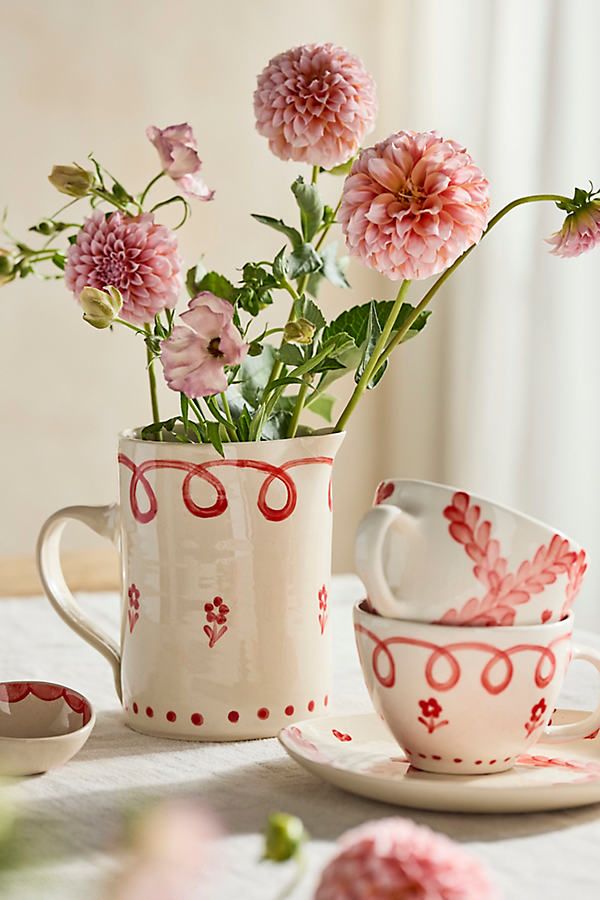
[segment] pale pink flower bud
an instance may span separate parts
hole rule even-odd
[[[200,174],[202,163],[199,157],[197,143],[191,127],[187,122],[177,125],[169,126],[164,129],[160,129],[155,126],[149,126],[146,130],[146,135],[158,152],[163,171],[170,176],[177,186],[188,196],[205,201],[211,201],[214,196],[214,191],[208,188]]]
[[[81,293],[79,299],[83,312],[83,319],[94,327],[100,329],[110,326],[119,313],[123,304],[123,299],[118,289],[109,285],[104,291],[93,287],[85,287]]]
[[[591,200],[580,208],[567,215],[561,229],[546,240],[552,247],[550,252],[560,257],[566,258],[578,256],[600,244],[600,199]]]
[[[161,343],[161,359],[167,384],[172,389],[193,398],[213,395],[226,390],[228,385],[225,366],[240,364],[245,357],[248,349],[233,321],[234,308],[230,303],[208,292],[201,292],[191,300],[186,311],[180,317],[185,324],[175,327],[170,337]]]

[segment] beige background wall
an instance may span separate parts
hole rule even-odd
[[[11,225],[18,233],[60,204],[45,178],[52,164],[84,159],[91,149],[134,190],[156,171],[156,155],[144,136],[145,126],[189,120],[196,129],[208,183],[218,191],[215,203],[196,206],[194,219],[181,238],[188,263],[204,253],[208,264],[235,278],[235,266],[278,249],[278,239],[248,217],[254,211],[286,216],[294,208],[288,186],[301,168],[275,160],[253,128],[252,95],[256,75],[272,55],[300,42],[334,40],[360,55],[377,80],[382,107],[373,140],[402,128],[435,129],[464,143],[491,180],[493,209],[520,194],[544,191],[568,193],[591,178],[600,184],[597,61],[584,36],[600,33],[600,4],[595,0],[314,0],[220,0],[106,0],[101,4],[71,0],[4,4],[2,20],[0,205],[9,205]],[[380,476],[401,475],[446,480],[521,508],[571,534],[591,551],[590,573],[579,606],[583,623],[600,626],[600,580],[597,499],[600,494],[600,357],[598,353],[600,252],[567,262],[550,257],[542,240],[562,223],[560,215],[549,205],[522,210],[485,243],[451,282],[422,337],[403,348],[381,388],[368,397],[353,422],[336,470],[335,569],[351,569],[353,529]],[[40,521],[53,509],[74,502],[102,503],[116,496],[115,436],[119,430],[148,418],[143,351],[130,333],[100,334],[83,325],[73,301],[60,284],[29,281],[0,290],[1,533],[0,555],[30,553]],[[353,263],[351,294],[330,289],[322,301],[329,314],[370,297],[390,297],[391,288]],[[71,540],[79,546],[90,539],[78,533]],[[331,202],[338,184],[326,188]]]

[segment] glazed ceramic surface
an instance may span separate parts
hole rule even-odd
[[[162,736],[199,740],[232,740],[273,736],[287,721],[326,709],[330,687],[330,639],[328,621],[332,510],[331,489],[332,464],[344,436],[336,434],[269,442],[224,445],[225,458],[219,457],[211,446],[140,441],[132,434],[124,434],[119,444],[120,505],[98,508],[76,507],[58,512],[44,527],[39,542],[39,566],[49,598],[63,618],[112,662],[128,725],[137,730]],[[112,640],[87,619],[68,592],[57,561],[60,532],[69,518],[76,518],[120,544],[122,560],[123,600],[120,642]]]
[[[572,614],[560,622],[542,625],[468,629],[387,619],[365,611],[358,604],[354,609],[354,628],[362,670],[373,705],[416,768],[455,775],[492,773],[514,766],[517,757],[544,734],[546,741],[567,741],[582,737],[600,726],[600,704],[590,717],[577,725],[559,726],[549,724],[570,659],[584,659],[600,671],[600,651],[572,646]]]
[[[288,754],[306,769],[325,781],[350,792],[384,802],[414,808],[453,812],[506,813],[531,812],[581,806],[600,802],[600,740],[596,731],[568,744],[547,744],[543,737],[529,753],[519,757],[514,768],[482,778],[428,773],[416,769],[403,751],[399,748],[383,722],[374,714],[328,717],[297,723],[282,730],[278,738]],[[557,710],[552,719],[560,726],[579,723],[588,714],[577,711]]]
[[[80,694],[62,685],[36,681],[28,682],[0,682],[0,774],[4,776],[20,776],[42,773],[65,763],[84,745],[94,725],[95,715],[89,702]]]
[[[559,621],[571,607],[579,591],[586,568],[586,554],[575,542],[544,524],[512,510],[447,486],[413,480],[391,480],[380,483],[374,505],[359,525],[356,542],[357,569],[366,587],[371,606],[383,616],[417,621],[477,626],[535,624]]]

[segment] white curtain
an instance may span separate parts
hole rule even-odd
[[[600,250],[569,261],[550,256],[543,239],[562,224],[562,214],[550,203],[519,208],[500,224],[434,301],[434,313],[424,334],[401,351],[376,400],[385,434],[379,442],[378,473],[431,478],[464,487],[526,511],[572,536],[587,549],[592,562],[578,606],[580,624],[600,628],[600,520],[596,512],[600,496],[600,369],[598,345],[600,326]],[[592,0],[459,0],[386,3],[382,25],[382,53],[385,60],[382,104],[388,127],[433,128],[466,144],[491,181],[494,210],[518,195],[543,192],[568,194],[591,179],[600,187],[600,126],[597,65],[592,36],[600,33],[600,3]],[[414,298],[425,286],[415,285]]]

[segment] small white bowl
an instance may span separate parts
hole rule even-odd
[[[40,681],[0,682],[0,776],[22,776],[42,773],[65,763],[77,753],[85,743],[95,725],[95,714],[89,701],[81,694],[62,685]]]

